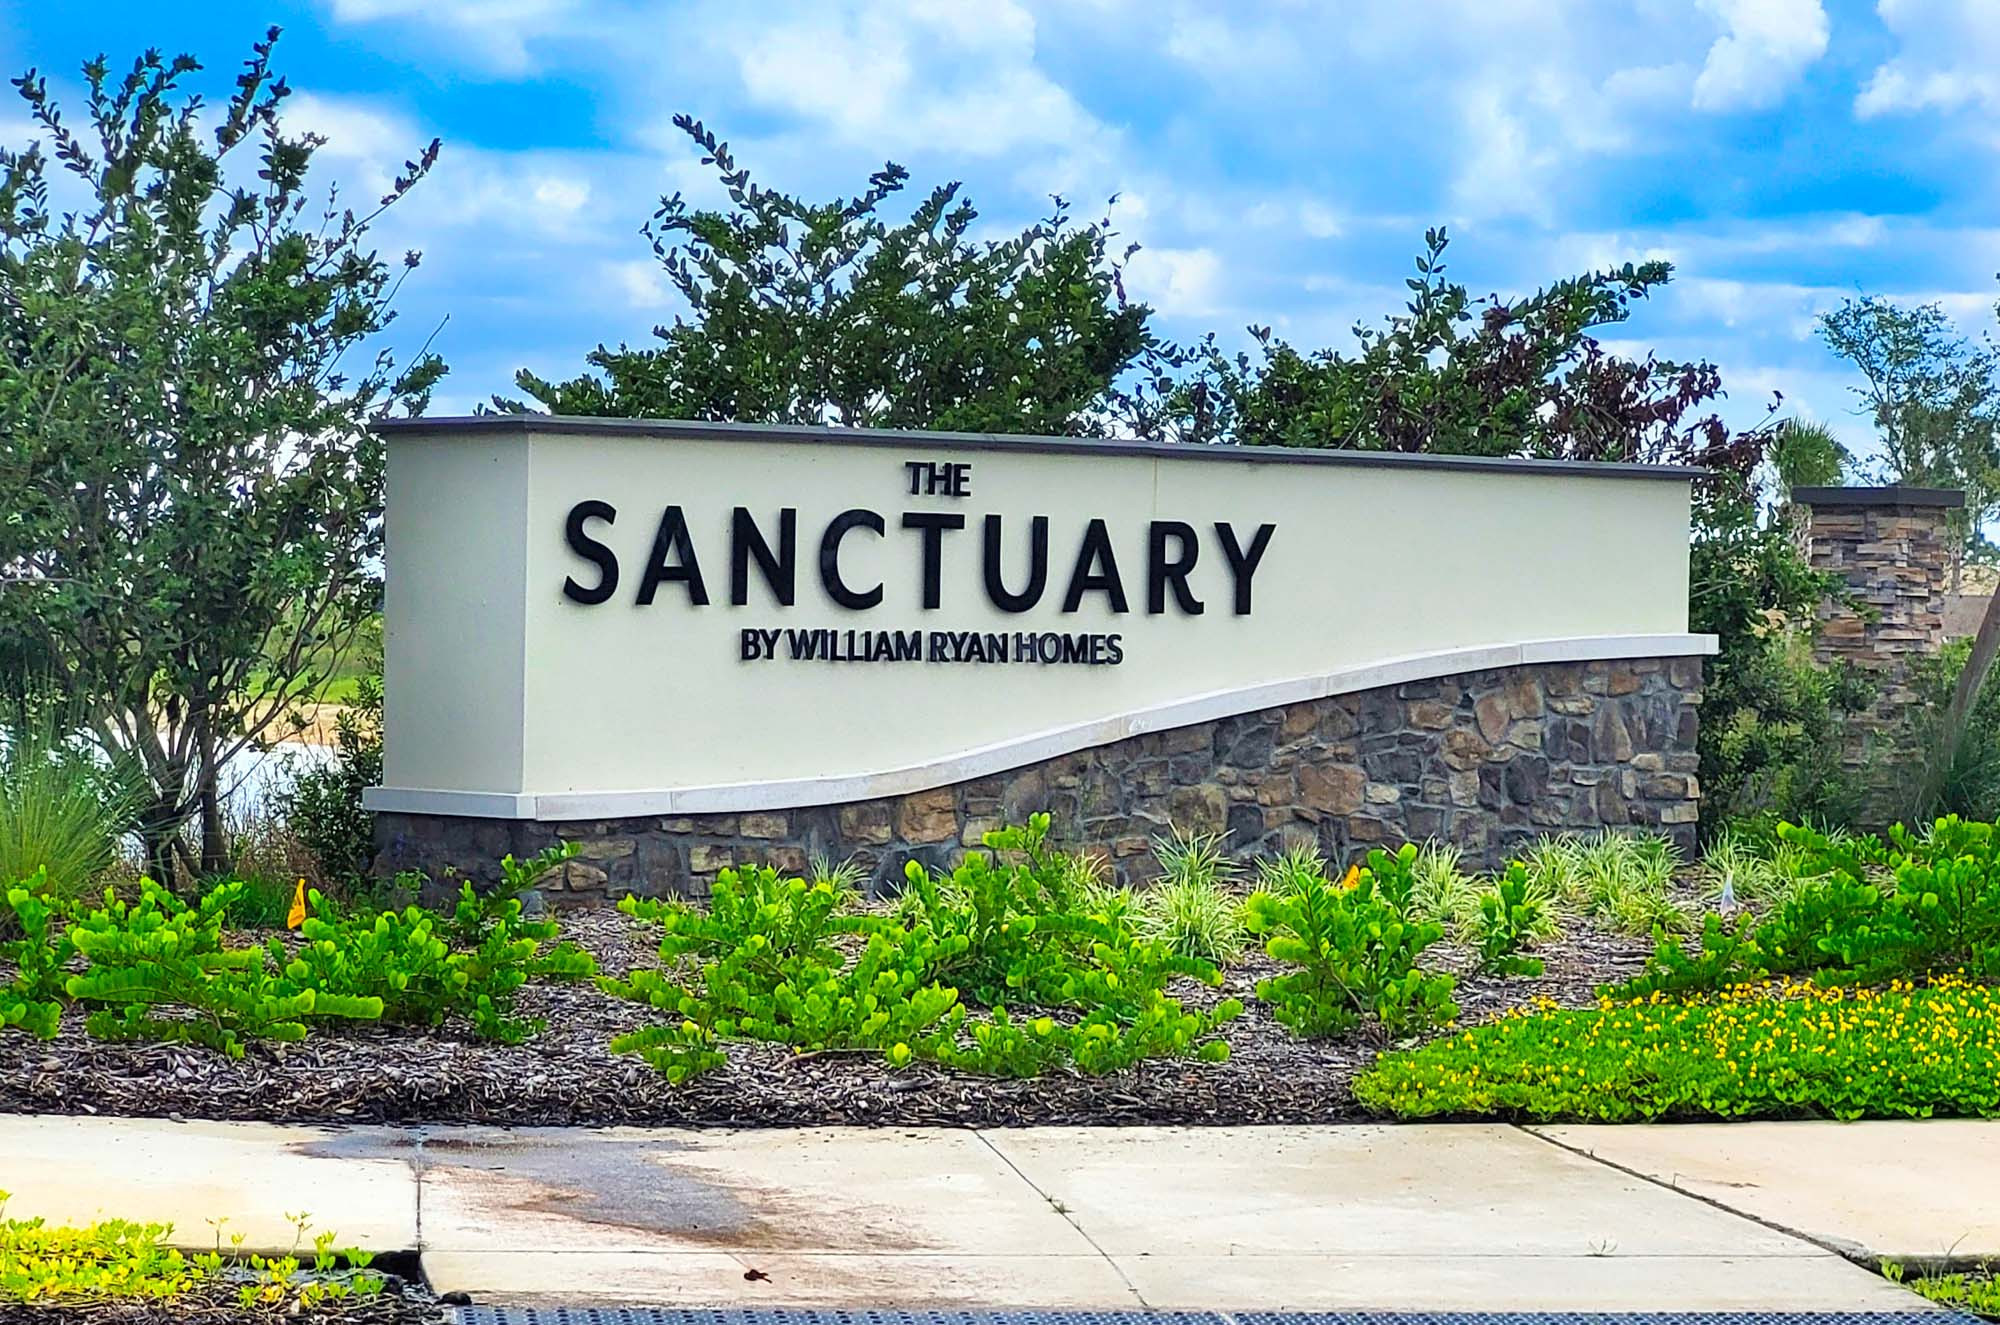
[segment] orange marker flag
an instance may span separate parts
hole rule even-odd
[[[306,881],[301,877],[297,884],[295,895],[288,913],[286,924],[287,929],[295,930],[300,928],[307,914]]]

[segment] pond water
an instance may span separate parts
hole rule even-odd
[[[288,787],[301,770],[333,763],[336,752],[332,747],[297,741],[279,742],[266,750],[245,750],[224,767],[220,783],[227,809],[235,817],[254,817],[269,808],[275,794]]]

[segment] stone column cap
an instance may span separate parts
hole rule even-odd
[[[1841,486],[1802,486],[1791,489],[1791,500],[1796,504],[1817,507],[1869,507],[1884,506],[1962,508],[1966,502],[1963,490],[1897,485],[1859,487]]]

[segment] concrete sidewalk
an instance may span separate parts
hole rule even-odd
[[[328,1129],[80,1118],[0,1117],[0,1187],[13,1192],[7,1212],[72,1222],[112,1216],[173,1222],[184,1246],[212,1246],[216,1219],[260,1249],[291,1246],[294,1214],[375,1250],[418,1250],[435,1287],[490,1302],[590,1304],[1477,1310],[1922,1310],[1924,1303],[1844,1258],[2000,1255],[2000,1124],[1813,1124],[1537,1129],[1474,1125],[1199,1129],[808,1130]]]

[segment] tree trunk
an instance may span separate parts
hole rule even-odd
[[[218,786],[219,776],[211,753],[204,758],[200,797],[201,837],[201,872],[204,877],[212,877],[225,873],[229,868],[227,845],[219,802]]]
[[[1989,599],[1970,653],[1957,681],[1940,730],[1936,748],[1932,753],[1933,764],[1930,791],[1934,793],[1953,764],[1976,701],[2000,648],[2000,588]]]
[[[144,858],[145,874],[171,891],[175,889],[177,875],[174,854],[178,825],[173,818],[174,805],[171,799],[165,798],[155,802],[141,822],[138,831]]]
[[[197,763],[200,846],[198,873],[204,878],[211,878],[229,869],[227,846],[222,819],[219,794],[219,770],[216,757],[216,744],[204,697],[197,695],[195,702],[199,707],[195,715],[195,756]]]

